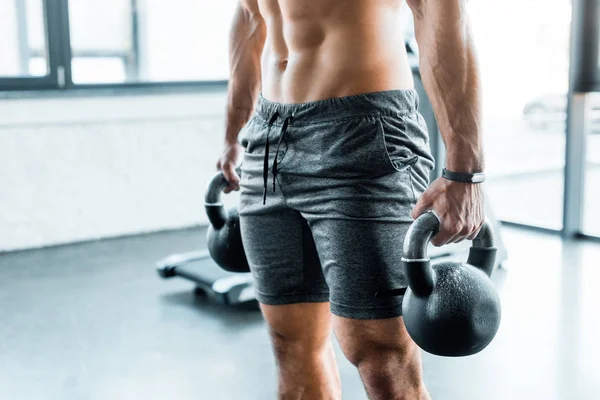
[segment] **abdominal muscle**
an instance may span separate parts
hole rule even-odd
[[[261,13],[267,25],[267,36],[261,60],[262,80],[261,94],[269,100],[287,104],[307,102],[385,90],[413,88],[413,79],[405,48],[400,15],[401,1],[395,0],[259,0]]]

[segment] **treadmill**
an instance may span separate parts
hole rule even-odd
[[[156,263],[156,269],[160,277],[166,279],[178,276],[196,284],[195,293],[200,296],[206,296],[213,302],[230,306],[258,306],[254,293],[252,278],[250,273],[234,273],[223,270],[212,259],[208,250],[203,250],[169,255]]]

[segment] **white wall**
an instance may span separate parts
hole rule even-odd
[[[14,250],[203,224],[207,222],[202,205],[205,187],[214,172],[216,161],[222,149],[225,102],[225,91],[213,93],[165,95],[5,100],[0,101],[0,251]],[[225,197],[227,206],[235,205],[238,193]]]

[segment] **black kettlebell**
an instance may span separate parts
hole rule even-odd
[[[221,170],[213,176],[213,177],[209,183],[205,195],[205,209],[210,223],[207,234],[208,250],[213,260],[223,269],[230,272],[240,272],[238,273],[250,272],[249,265],[244,250],[242,242],[238,211],[235,206],[227,211],[221,201],[221,194],[228,184]],[[240,175],[241,171],[238,169],[236,172]]]
[[[404,323],[410,336],[419,347],[434,355],[455,357],[472,355],[481,351],[494,339],[500,324],[501,314],[500,299],[490,278],[495,265],[496,251],[491,224],[486,220],[470,249],[467,263],[447,261],[431,265],[426,251],[430,240],[439,230],[440,221],[432,211],[417,217],[407,232],[404,243],[404,255],[402,262],[408,283],[402,306]]]

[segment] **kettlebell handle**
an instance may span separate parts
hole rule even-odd
[[[438,233],[441,222],[437,215],[432,211],[428,211],[419,217],[412,223],[407,232],[405,237],[403,250],[404,254],[404,260],[408,261],[419,260],[429,260],[427,253],[427,249],[431,238]],[[489,219],[486,217],[482,226],[477,236],[472,242],[471,250],[476,249],[489,249],[494,248],[494,233]]]
[[[230,183],[226,180],[222,171],[219,171],[214,174],[207,187],[205,193],[205,200],[204,204],[207,215],[212,226],[216,229],[221,229],[225,224],[228,217],[221,199],[223,191]],[[241,170],[239,167],[235,169],[238,176],[241,175]]]
[[[427,248],[432,237],[439,232],[440,220],[434,212],[429,211],[416,219],[409,228],[405,237],[402,262],[404,266],[407,279],[409,286],[415,295],[421,297],[429,296],[434,287],[434,272],[430,264],[430,260],[427,254]],[[469,251],[467,263],[483,271],[489,277],[494,269],[496,254],[493,231],[489,220],[485,218],[484,222]],[[381,294],[393,295],[402,294],[397,290],[393,290]]]
[[[404,267],[409,286],[414,294],[418,296],[428,296],[434,288],[434,272],[431,266],[427,251],[431,238],[439,232],[440,220],[432,210],[416,218],[409,228],[406,234],[404,242],[402,263]],[[489,278],[494,270],[497,249],[494,246],[494,236],[492,226],[488,218],[485,218],[484,222],[469,251],[467,263],[483,271]],[[387,297],[405,294],[406,288],[399,288],[376,292],[375,297]]]

